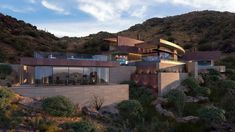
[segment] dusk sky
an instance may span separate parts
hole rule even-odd
[[[154,17],[161,17],[177,15],[193,11],[207,10],[226,11],[235,12],[235,0],[0,0],[0,12],[17,18],[18,19],[23,20],[36,26],[40,29],[48,31],[60,37],[65,36],[84,36],[101,31],[116,32],[129,28],[129,27],[138,23],[141,23],[145,20]]]

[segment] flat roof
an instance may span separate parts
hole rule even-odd
[[[161,47],[166,47],[166,48],[174,50],[174,49],[177,50],[177,54],[181,55],[185,53],[185,50],[180,46],[176,44],[163,39],[160,39],[160,41],[156,43],[157,42],[150,42],[138,44],[136,44],[136,47],[140,48],[153,49],[158,49],[159,45]]]
[[[195,61],[211,60],[218,60],[220,58],[221,54],[221,52],[219,51],[196,51],[194,52],[189,52],[187,53],[183,56],[182,57],[183,60],[188,61],[194,60]]]
[[[38,58],[22,57],[20,63],[22,64],[20,65],[37,66],[62,66],[79,67],[116,67],[120,65],[118,62],[106,61],[88,60],[81,60],[63,59],[56,59],[42,58]]]

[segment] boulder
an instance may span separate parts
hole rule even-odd
[[[173,112],[165,110],[167,109],[162,108],[161,104],[157,104],[155,107],[156,111],[160,114],[170,118],[175,119],[175,114],[174,116]]]
[[[209,100],[209,98],[207,97],[200,96],[196,97],[188,96],[187,95],[185,103],[186,102],[191,102],[195,103],[202,102],[208,102]]]
[[[154,105],[163,104],[167,104],[168,103],[168,99],[167,98],[159,97],[151,103]]]
[[[86,106],[82,108],[82,112],[87,115],[93,118],[98,118],[103,117],[101,113],[98,112],[95,108]]]
[[[199,117],[193,116],[188,116],[184,117],[180,118],[181,117],[177,118],[176,117],[176,122],[181,123],[197,123],[195,122],[199,121]]]

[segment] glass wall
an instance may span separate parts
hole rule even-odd
[[[58,67],[40,66],[36,66],[35,69],[35,84],[38,85],[84,85],[101,84],[105,84],[109,83],[109,68],[93,67]]]
[[[53,74],[52,67],[48,66],[36,66],[35,69],[35,84],[38,85],[43,85],[41,84],[45,85],[49,85],[52,84],[52,80]]]

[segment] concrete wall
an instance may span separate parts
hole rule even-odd
[[[181,81],[182,81],[188,77],[188,74],[186,73],[168,73],[160,72],[162,73],[158,73],[158,94],[161,96],[168,92],[169,90],[177,88],[180,85]]]
[[[62,95],[67,97],[71,99],[75,104],[80,104],[78,105],[85,106],[90,105],[91,99],[95,96],[103,97],[104,99],[104,105],[110,105],[121,102],[121,101],[130,99],[129,98],[129,86],[125,84],[121,84],[123,85],[93,85],[73,86],[55,86],[35,87],[18,87],[12,88],[15,92],[21,95],[29,97],[49,97],[58,95]]]
[[[131,74],[135,72],[136,71],[136,67],[134,66],[118,66],[120,67],[110,68],[110,83],[118,84],[124,81],[130,80]]]

